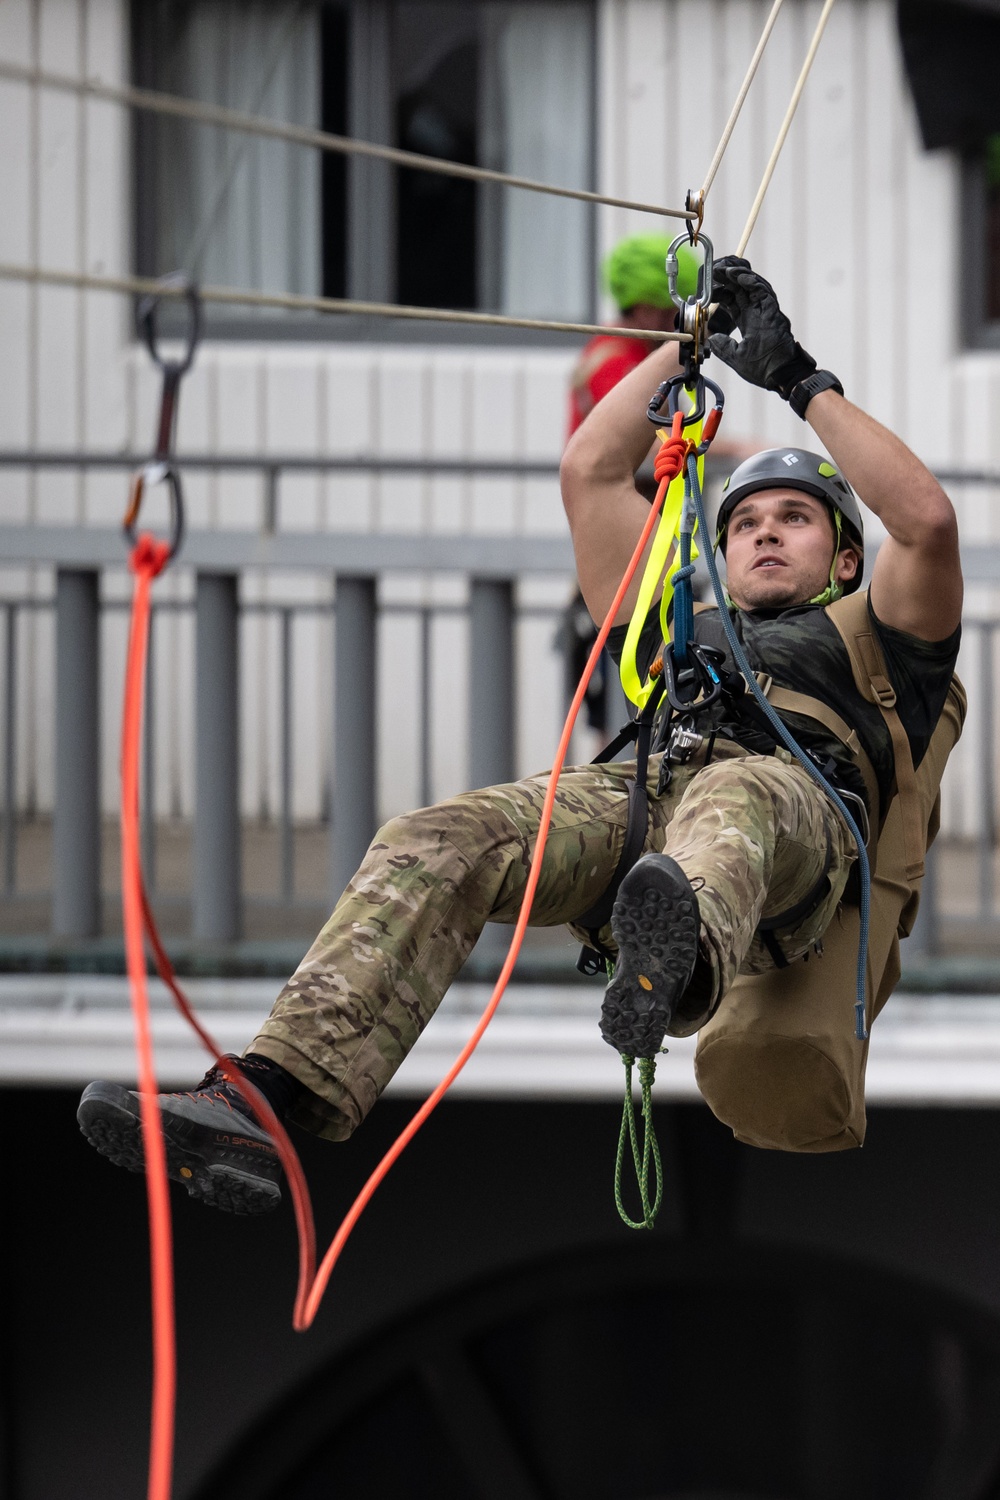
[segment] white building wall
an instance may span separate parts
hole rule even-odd
[[[924,153],[902,71],[892,0],[839,0],[748,251],[774,282],[801,341],[841,376],[848,392],[935,464],[1000,466],[1000,357],[958,349],[959,168],[949,153]],[[205,343],[182,395],[178,445],[202,451],[395,454],[556,458],[562,445],[570,352],[425,345],[397,347],[258,342]],[[678,205],[702,179],[768,9],[767,0],[598,0],[598,184],[610,193]],[[126,298],[0,281],[0,448],[144,449],[152,436],[159,385],[145,352],[134,343]],[[128,117],[119,107],[0,81],[0,260],[107,274],[131,269]],[[554,482],[301,476],[283,481],[279,525],[294,529],[553,533],[564,526]],[[788,0],[709,199],[705,227],[720,254],[736,244],[818,15],[820,0]],[[125,0],[4,0],[0,7],[0,57],[77,76],[124,82],[129,67]],[[123,509],[123,475],[9,474],[0,469],[0,521],[115,525]],[[190,811],[190,624],[178,619],[161,626],[158,701],[161,811]],[[277,680],[272,627],[249,620],[246,630],[244,803],[248,812],[274,805]],[[51,804],[51,633],[42,621],[21,639],[22,678],[33,707],[20,715],[22,795]],[[303,719],[296,775],[298,813],[320,812],[327,729],[310,710],[328,676],[329,645],[317,623],[302,622],[295,688]],[[527,693],[519,746],[523,770],[544,764],[555,735],[554,672],[538,627],[522,647]],[[252,476],[192,476],[187,485],[192,526],[257,527],[263,514],[259,483]],[[725,434],[768,442],[801,441],[804,429],[781,403],[721,373],[728,398]],[[458,733],[464,709],[442,683],[435,793],[461,787],[465,771]],[[107,805],[116,798],[117,678],[125,626],[111,619],[106,679]],[[247,579],[249,598],[326,597],[327,579]],[[414,800],[407,756],[385,756],[381,798],[388,811]],[[974,493],[958,497],[965,534],[971,541],[995,536],[994,509]],[[651,222],[622,210],[599,211],[600,247]],[[4,569],[3,589],[51,592],[48,573],[29,579]],[[406,631],[386,625],[386,652],[407,654]],[[158,586],[164,598],[191,590],[181,571]],[[955,792],[949,805],[960,822],[972,816]]]

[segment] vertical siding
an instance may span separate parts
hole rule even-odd
[[[958,177],[948,153],[923,153],[902,72],[892,0],[839,0],[749,250],[752,258],[774,281],[804,343],[843,377],[849,395],[888,422],[930,462],[1000,465],[1000,356],[958,350]],[[179,436],[184,447],[220,451],[557,457],[562,443],[571,352],[463,347],[298,345],[263,341],[205,345],[183,392]],[[687,188],[699,186],[768,9],[768,0],[598,0],[598,179],[607,191],[681,206]],[[0,347],[5,375],[0,445],[144,449],[154,430],[159,380],[132,335],[130,303],[119,297],[0,283]],[[131,265],[129,121],[118,107],[0,82],[0,257],[111,273]],[[279,524],[295,529],[559,532],[564,526],[556,485],[548,481],[358,476],[289,476],[282,484]],[[722,254],[735,246],[819,12],[819,0],[788,0],[709,201],[705,227]],[[128,60],[126,0],[4,0],[0,7],[0,56],[69,73],[122,81]],[[166,615],[157,625],[161,812],[191,810],[191,621]],[[242,796],[247,812],[276,807],[277,640],[273,623],[251,618],[244,625],[243,712],[247,730]],[[329,630],[310,620],[296,634],[297,813],[311,817],[322,808],[328,753]],[[116,523],[125,489],[122,475],[25,477],[0,473],[0,518],[13,521]],[[51,795],[51,645],[41,623],[22,632],[22,676],[30,699],[21,724],[22,795],[45,806]],[[440,621],[434,635],[436,794],[461,786],[464,636],[453,620]],[[190,476],[187,488],[192,525],[255,528],[262,519],[262,487],[254,475]],[[722,373],[729,398],[724,435],[764,442],[803,441],[805,430],[782,404]],[[517,647],[530,711],[517,748],[524,770],[546,758],[537,730],[554,699],[543,626],[529,623]],[[331,580],[246,578],[247,598],[331,597]],[[966,536],[997,538],[992,496],[957,495]],[[598,214],[599,247],[658,221],[608,208]],[[412,779],[383,747],[382,797],[388,807],[413,799]],[[384,630],[384,661],[412,661],[414,632],[402,619]],[[106,803],[115,799],[113,692],[105,687]],[[423,580],[419,597],[461,596],[460,580]],[[192,580],[181,572],[159,585],[162,598],[187,596]],[[7,578],[7,586],[48,591],[50,578]],[[123,644],[109,623],[109,683]]]

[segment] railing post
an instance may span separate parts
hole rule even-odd
[[[239,808],[238,594],[235,574],[198,574],[196,586],[196,780],[193,864],[193,935],[196,939],[226,942],[239,938],[241,926],[241,846]]]
[[[295,862],[293,816],[293,691],[292,608],[282,607],[280,614],[280,710],[281,714],[280,735],[280,850],[281,872],[280,894],[283,902],[290,903],[294,900]]]
[[[470,591],[470,665],[469,708],[470,730],[469,781],[473,788],[509,782],[514,779],[514,632],[513,581],[473,578]]]
[[[99,935],[101,928],[101,840],[99,790],[99,576],[97,571],[59,569],[57,574],[56,615],[55,810],[54,814],[52,932],[58,938],[86,938]]]
[[[337,576],[335,603],[334,771],[331,828],[331,885],[335,903],[358,867],[376,831],[376,750],[375,727],[376,682],[376,580],[372,577]]]
[[[925,859],[925,870],[922,882],[920,900],[916,920],[903,949],[904,960],[910,957],[932,958],[937,955],[939,939],[939,926],[936,882],[937,870],[936,847],[932,845],[927,851]]]
[[[4,730],[4,894],[9,897],[15,893],[17,878],[16,744],[17,658],[17,605],[11,601],[6,607],[4,694],[5,707]]]
[[[993,660],[994,627],[991,621],[983,621],[979,627],[980,655],[980,729],[979,762],[981,806],[978,823],[979,831],[979,915],[981,920],[992,923],[994,914],[994,872],[993,865],[996,840],[996,782],[993,759],[994,747],[994,689]]]
[[[432,760],[431,689],[432,609],[422,605],[419,615],[419,662],[418,666],[420,731],[419,742],[419,788],[420,806],[425,807],[430,805],[432,798]]]

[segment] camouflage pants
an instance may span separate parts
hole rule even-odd
[[[344,1139],[362,1121],[430,1018],[488,921],[514,923],[519,910],[547,783],[544,775],[474,792],[394,819],[382,828],[323,930],[284,989],[250,1050],[268,1056],[292,1072],[316,1098],[297,1115],[298,1123],[329,1139]],[[774,965],[756,930],[760,919],[792,909],[821,881],[828,848],[832,853],[827,895],[795,929],[778,934],[786,958],[802,957],[821,938],[839,901],[854,853],[852,839],[835,809],[798,765],[777,757],[724,757],[704,768],[677,767],[668,793],[654,796],[660,758],[650,765],[650,818],[645,850],[669,852],[697,885],[702,925],[701,1001],[686,1008],[672,1031],[685,1035],[704,1023],[739,972],[759,972]],[[560,783],[530,925],[571,924],[598,899],[614,873],[624,840],[627,816],[626,779],[635,772],[635,762],[567,769]]]

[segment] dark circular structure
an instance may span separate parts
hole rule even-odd
[[[457,1291],[335,1360],[250,1433],[198,1493],[198,1500],[327,1500],[363,1495],[395,1500],[842,1500],[993,1500],[1000,1495],[1000,1322],[940,1290],[870,1267],[785,1248],[649,1239],[538,1264]]]

